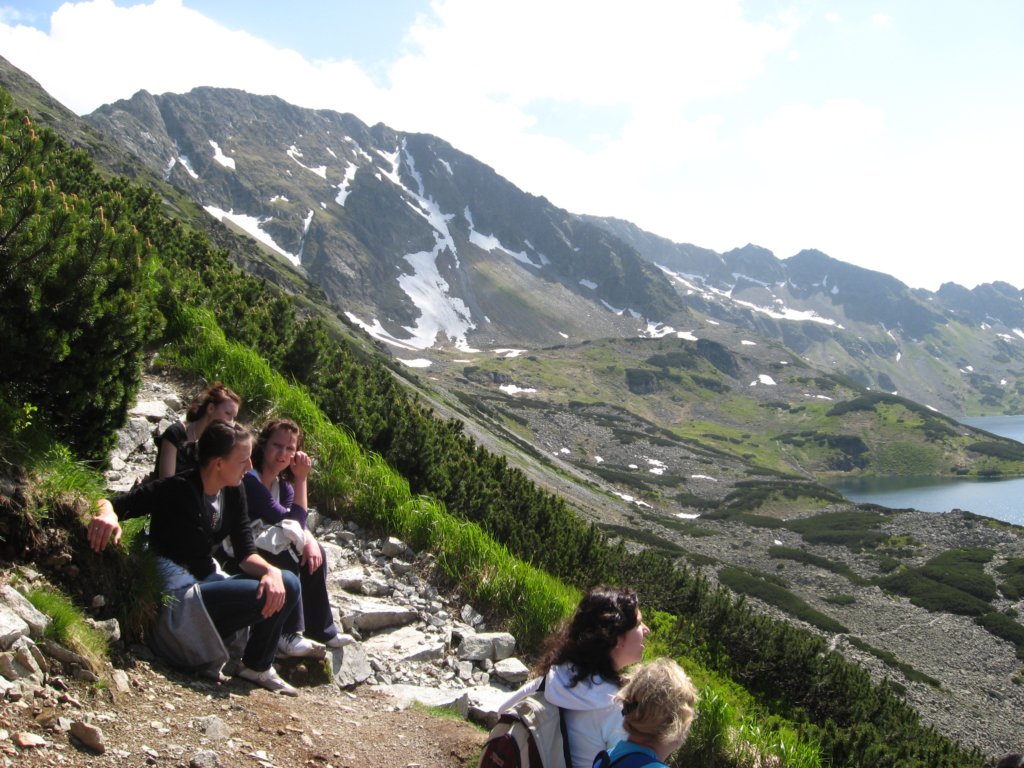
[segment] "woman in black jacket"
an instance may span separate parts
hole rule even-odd
[[[217,658],[198,645],[205,642],[202,621],[204,613],[224,640],[247,626],[250,631],[237,675],[270,690],[296,696],[298,692],[278,676],[272,665],[283,625],[299,600],[300,588],[297,577],[268,563],[257,553],[253,541],[242,478],[251,465],[252,434],[245,428],[216,419],[204,431],[198,443],[199,468],[141,486],[111,501],[101,500],[87,532],[90,545],[97,553],[121,537],[120,519],[150,515],[150,549],[156,555],[167,593],[175,598],[161,609],[164,645],[172,659],[197,668],[211,669],[208,662]],[[222,572],[212,554],[225,537],[230,536],[242,573],[231,578]],[[201,601],[202,610],[194,610]]]

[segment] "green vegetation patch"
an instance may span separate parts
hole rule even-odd
[[[944,455],[942,449],[937,446],[905,441],[895,441],[880,446],[874,451],[871,461],[872,469],[882,474],[903,475],[934,475],[943,474],[946,470]]]
[[[871,654],[892,668],[899,670],[908,680],[925,684],[937,689],[941,688],[941,683],[934,678],[901,661],[893,653],[877,648],[854,636],[848,636],[847,639],[854,647]]]
[[[824,504],[844,501],[842,495],[817,483],[797,480],[746,480],[738,482],[722,502],[721,509],[727,512],[752,511],[772,501],[786,500],[792,502],[802,498],[819,501]]]
[[[963,591],[987,602],[991,602],[997,595],[996,583],[984,570],[984,565],[990,561],[995,553],[991,550],[976,548],[961,548],[944,552],[931,559],[920,568],[920,573],[927,578]]]
[[[1004,614],[994,611],[976,617],[975,622],[994,635],[1010,642],[1016,646],[1016,654],[1018,658],[1024,659],[1024,626]]]
[[[837,574],[846,578],[852,583],[863,586],[871,583],[856,573],[848,566],[814,554],[802,549],[779,546],[771,546],[768,551],[769,556],[773,558],[786,559],[814,566]]]
[[[879,585],[886,589],[909,598],[913,604],[933,612],[944,612],[977,617],[992,611],[990,604],[962,590],[934,580],[925,576],[918,569],[904,568],[904,569],[880,580]]]
[[[824,631],[834,633],[847,633],[848,629],[839,622],[815,609],[799,597],[780,584],[780,579],[763,573],[753,572],[730,566],[721,569],[718,573],[720,581],[734,591],[760,599]]]
[[[978,441],[969,444],[965,446],[966,450],[982,455],[1010,461],[1015,461],[1020,462],[1024,461],[1024,445],[1013,442]]]
[[[1024,557],[1012,558],[996,568],[997,572],[1006,577],[999,583],[999,588],[1006,599],[1017,600],[1024,596]]]
[[[855,552],[873,548],[888,539],[887,535],[878,528],[886,518],[882,513],[858,509],[848,511],[825,513],[786,522],[784,527],[800,534],[807,542],[818,544],[829,544],[845,546]]]
[[[799,432],[790,432],[779,435],[774,438],[784,444],[802,448],[809,445],[834,452],[825,462],[825,468],[834,471],[848,471],[867,468],[869,461],[869,447],[860,436],[853,435],[825,433],[814,430],[806,430]]]
[[[599,524],[599,528],[607,533],[617,536],[625,540],[635,541],[643,544],[652,549],[673,558],[686,552],[682,547],[647,530],[641,528],[611,524]]]
[[[824,598],[825,601],[831,604],[839,606],[848,606],[856,603],[856,599],[854,596],[846,594],[838,594],[836,595],[829,595]]]

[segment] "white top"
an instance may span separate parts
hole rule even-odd
[[[613,698],[619,689],[615,684],[598,678],[582,680],[571,688],[571,665],[554,665],[547,674],[544,693],[547,701],[564,709],[572,761],[572,768],[592,768],[595,756],[602,750],[610,749],[627,735],[623,728],[621,707]],[[522,699],[536,691],[540,682],[539,678],[521,688],[501,706],[500,711],[506,710]]]

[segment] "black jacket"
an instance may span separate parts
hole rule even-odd
[[[209,527],[203,496],[202,481],[198,470],[193,469],[178,475],[144,484],[111,501],[119,519],[149,515],[151,519],[150,528],[150,547],[152,551],[171,560],[185,568],[198,580],[204,580],[214,569],[213,554],[226,535],[230,537],[238,561],[256,552],[248,514],[244,486],[224,487],[221,521],[215,530]]]

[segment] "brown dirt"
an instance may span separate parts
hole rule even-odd
[[[456,717],[446,718],[417,708],[397,711],[391,699],[367,686],[348,693],[330,684],[301,688],[299,698],[279,696],[237,680],[217,684],[165,669],[158,663],[137,662],[127,671],[131,690],[123,694],[110,687],[69,680],[65,694],[47,687],[44,697],[0,703],[0,730],[9,732],[0,742],[0,766],[188,766],[198,751],[215,751],[220,766],[309,766],[317,768],[403,768],[407,767],[456,768],[473,767],[485,737],[484,731]],[[69,721],[89,719],[103,731],[105,751],[102,755],[85,748],[58,725],[60,717]],[[16,734],[27,732],[45,739],[45,746],[19,748],[13,744]],[[203,724],[213,715],[227,727],[220,735]]]

